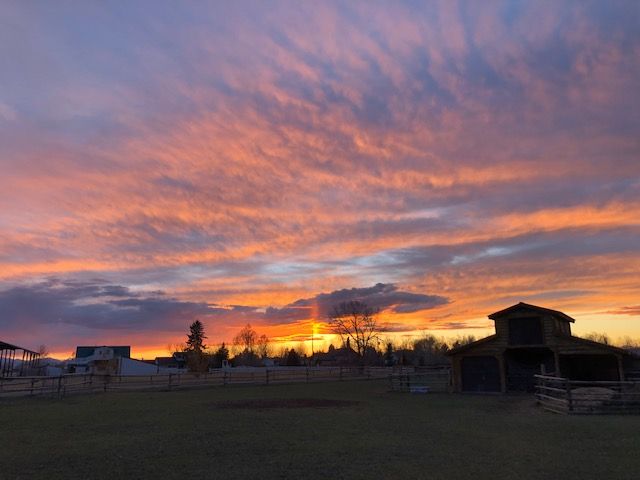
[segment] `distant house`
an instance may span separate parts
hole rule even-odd
[[[67,363],[67,373],[84,374],[113,375],[149,375],[165,373],[172,373],[171,369],[158,365],[157,361],[150,361],[138,360],[130,358],[131,346],[81,346],[76,348],[76,358]]]
[[[97,351],[105,349],[110,349],[113,356],[118,357],[131,358],[131,346],[76,346],[76,352],[75,359],[87,358],[95,355]]]
[[[164,357],[156,357],[155,362],[156,366],[160,369],[167,369],[171,371],[177,371],[175,372],[184,371],[187,367],[187,356],[186,352],[174,352],[172,356]]]
[[[495,334],[472,343],[451,350],[448,354],[452,360],[453,387],[456,392],[488,392],[531,391],[534,386],[534,375],[543,371],[575,380],[625,380],[625,369],[630,368],[632,361],[631,355],[623,349],[573,336],[571,332],[571,325],[575,320],[562,312],[522,302],[488,316],[495,322]]]
[[[348,346],[337,348],[330,346],[327,352],[315,352],[311,358],[312,364],[320,366],[346,366],[357,365],[361,363],[361,359],[357,353]]]
[[[280,359],[276,357],[266,357],[262,358],[262,365],[266,367],[274,367],[279,365]]]
[[[131,346],[78,346],[76,349],[76,354],[74,359],[67,362],[67,373],[98,374],[119,374],[120,358],[130,358]]]

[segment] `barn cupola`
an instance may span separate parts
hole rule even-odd
[[[515,305],[489,315],[490,319],[494,320],[497,336],[503,338],[509,346],[519,346],[546,345],[553,336],[571,336],[571,330],[570,326],[575,320],[562,312],[521,302]]]

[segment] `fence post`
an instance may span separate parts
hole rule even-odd
[[[545,381],[544,376],[534,376],[535,380],[534,390],[537,403],[541,403],[540,402],[541,399],[540,394],[547,391],[544,389],[545,385]]]
[[[228,373],[226,369],[223,372],[223,386],[226,386],[227,384],[227,373]]]
[[[570,412],[574,411],[573,410],[572,398],[571,387],[571,383],[569,379],[565,380],[566,384],[566,393],[568,410]]]
[[[342,381],[343,379],[343,369],[344,368],[340,367],[339,372],[339,381]]]
[[[61,398],[62,376],[59,376],[58,378],[57,393],[57,397],[60,398]]]
[[[172,373],[169,373],[168,378],[168,390],[171,391],[172,383]]]
[[[309,380],[309,369],[307,366],[306,371],[306,381],[308,384]]]

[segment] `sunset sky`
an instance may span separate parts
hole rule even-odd
[[[319,336],[315,347],[327,348],[332,339],[322,336],[327,310],[342,300],[358,299],[380,308],[386,336],[400,341],[427,332],[446,337],[490,334],[488,314],[521,301],[561,310],[577,319],[573,333],[606,332],[612,337],[640,336],[640,1],[303,2],[4,1],[0,10],[0,340],[33,349],[44,343],[55,356],[66,357],[79,344],[127,344],[135,357],[166,354],[166,344],[184,341],[190,321],[202,319],[211,343],[230,340],[245,323],[289,346],[309,339],[314,321]]]

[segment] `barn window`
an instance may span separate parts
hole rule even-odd
[[[525,318],[514,318],[509,320],[509,343],[512,345],[536,345],[543,344],[543,336],[542,323],[538,317],[527,317]]]
[[[565,336],[569,336],[571,335],[569,323],[560,320],[556,320],[556,332],[560,334]]]

